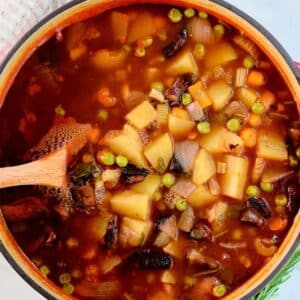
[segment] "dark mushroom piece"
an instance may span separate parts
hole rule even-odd
[[[211,231],[210,227],[202,223],[199,223],[195,225],[190,232],[189,235],[190,238],[196,240],[201,240],[212,241],[214,238]]]
[[[176,54],[183,48],[187,41],[188,37],[188,32],[186,28],[183,28],[177,35],[175,40],[173,41],[165,47],[163,49],[163,55],[167,58],[169,58],[175,55]]]
[[[170,101],[171,106],[173,101],[174,102],[176,103],[179,102],[179,101],[181,97],[187,90],[189,86],[193,84],[194,80],[194,76],[191,74],[185,74],[177,78],[171,87],[165,91],[165,98]]]
[[[121,168],[121,178],[126,184],[130,184],[140,182],[144,180],[150,173],[148,169],[143,168],[139,168],[134,165],[130,164],[129,164],[125,167]]]
[[[172,258],[170,255],[166,254],[159,250],[154,248],[147,248],[149,249],[144,249],[135,251],[127,257],[127,264],[135,266],[140,269],[145,270],[162,270],[171,268],[172,264]]]
[[[249,198],[246,203],[246,208],[242,210],[240,218],[241,221],[247,223],[260,227],[264,225],[265,225],[266,219],[272,216],[272,213],[270,208],[267,202],[263,198],[253,197],[254,198]]]
[[[118,220],[117,216],[113,216],[109,222],[107,228],[104,238],[104,249],[108,250],[116,247],[118,239]]]

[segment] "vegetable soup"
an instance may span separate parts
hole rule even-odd
[[[0,190],[0,207],[15,238],[23,250],[41,272],[65,291],[80,299],[168,300],[183,299],[213,299],[222,297],[243,283],[259,270],[276,252],[287,232],[299,207],[300,124],[298,111],[290,93],[274,66],[253,42],[232,27],[202,11],[192,9],[150,5],[140,5],[112,10],[63,30],[36,51],[22,68],[15,81],[0,112],[0,166],[14,165],[37,159],[50,152],[66,138],[66,128],[75,128],[80,123],[92,125],[87,144],[72,158],[68,169],[68,187],[67,191],[46,187],[17,187]],[[51,140],[44,141],[53,128],[57,128]]]

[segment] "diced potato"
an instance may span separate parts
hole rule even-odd
[[[122,155],[126,156],[130,162],[138,166],[147,168],[147,163],[142,153],[143,147],[140,137],[138,133],[134,128],[127,124],[125,124],[122,131],[114,131],[108,132],[104,138],[104,144],[108,146],[115,154]]]
[[[198,81],[193,85],[188,88],[189,93],[191,94],[193,99],[198,102],[201,105],[202,109],[207,107],[213,104],[213,103],[207,91],[201,81]]]
[[[229,84],[225,81],[223,80],[219,80],[214,82],[209,86],[207,91],[209,96],[213,103],[213,107],[215,111],[219,111],[223,109],[229,102],[233,94],[233,90]]]
[[[165,133],[160,136],[147,146],[144,152],[145,156],[152,166],[154,168],[157,170],[161,171],[162,165],[163,165],[166,169],[169,164],[173,156],[174,148],[173,141],[169,133]]]
[[[211,129],[210,133],[205,135],[201,135],[198,141],[201,146],[207,151],[214,154],[220,153],[224,153],[229,152],[238,153],[242,152],[244,143],[242,139],[236,134],[227,130],[226,128],[220,126],[216,126]]]
[[[291,175],[294,171],[289,169],[288,167],[278,166],[269,166],[263,171],[261,181],[263,182],[272,183],[277,182],[282,179]]]
[[[168,127],[171,133],[174,137],[176,139],[184,138],[186,136],[192,131],[195,126],[195,122],[190,120],[187,120],[180,118],[177,117],[172,114],[169,114],[168,123]]]
[[[228,43],[227,42],[223,42],[210,48],[205,57],[205,66],[208,68],[212,68],[219,65],[224,65],[232,61],[237,59],[238,57],[236,50]]]
[[[207,213],[208,217],[208,220],[211,224],[212,229],[214,233],[219,233],[224,231],[226,227],[226,225],[229,215],[228,213],[229,207],[228,203],[223,201],[218,201],[210,208],[209,209]]]
[[[206,185],[200,184],[197,188],[187,199],[188,202],[192,207],[197,208],[203,207],[208,205],[214,202],[218,199],[218,196],[216,196],[212,195],[210,191]]]
[[[152,222],[150,221],[142,221],[126,217],[123,217],[120,228],[120,241],[123,247],[126,246],[136,247],[142,245],[146,242],[152,227]]]
[[[254,90],[250,88],[241,87],[236,90],[236,98],[242,102],[248,109],[252,109],[251,108],[254,103],[258,98],[257,92]]]
[[[151,104],[146,100],[140,104],[136,107],[130,112],[125,117],[127,121],[138,129],[142,129],[148,126],[157,119],[157,112]]]
[[[123,259],[119,256],[113,256],[111,257],[109,256],[105,258],[105,259],[102,263],[102,268],[103,274],[105,274],[109,273],[116,267],[121,264],[122,260]]]
[[[226,170],[225,174],[221,175],[221,194],[235,199],[240,200],[243,198],[245,186],[247,181],[248,169],[248,161],[246,158],[229,155],[225,155],[225,162],[227,166],[229,166]]]
[[[161,126],[167,125],[168,121],[169,111],[170,110],[169,107],[168,103],[163,103],[165,104],[158,104],[157,106],[157,110],[158,118],[157,116],[158,122],[158,124]]]
[[[129,27],[128,38],[127,40],[130,44],[140,39],[148,36],[152,36],[155,32],[155,27],[153,23],[153,19],[151,14],[148,12],[142,12],[144,13],[139,13],[135,19],[132,22]]]
[[[162,282],[166,284],[175,284],[176,282],[176,278],[175,274],[171,271],[169,270],[165,270],[167,271],[164,271],[161,277],[161,282]]]
[[[114,39],[115,40],[122,42],[120,43],[125,43],[127,38],[128,27],[129,23],[129,16],[126,14],[115,11],[114,10],[111,14],[111,27],[113,32],[112,36]]]
[[[139,193],[129,190],[125,190],[127,191],[120,192],[113,195],[110,200],[111,205],[111,209],[115,212],[121,215],[142,220],[146,220],[149,216],[150,206],[149,196],[147,194]]]
[[[194,74],[198,74],[198,69],[197,64],[191,51],[187,50],[189,51],[185,51],[181,52],[172,59],[169,65],[166,70],[166,73],[170,75],[180,75],[190,73]]]
[[[91,60],[91,64],[96,68],[100,70],[110,70],[120,68],[125,62],[128,55],[128,53],[123,49],[118,50],[110,51],[106,49],[101,49],[96,51],[92,54],[92,55],[90,59]]]
[[[209,179],[216,174],[216,168],[215,163],[212,156],[204,149],[200,149],[200,150],[195,159],[193,173],[193,182],[197,184],[202,184],[206,182]]]
[[[143,181],[132,185],[131,187],[133,191],[141,193],[144,193],[148,195],[150,199],[152,198],[155,192],[159,189],[161,182],[161,176],[160,176],[156,174],[150,174],[150,175],[146,177]]]
[[[263,129],[265,130],[260,130],[258,134],[257,149],[257,156],[267,159],[267,160],[284,161],[288,159],[288,155],[287,148],[285,143],[284,138],[278,131],[272,130],[267,130]]]

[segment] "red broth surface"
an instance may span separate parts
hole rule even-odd
[[[124,299],[128,300],[211,299],[222,297],[251,277],[274,255],[287,232],[299,205],[299,118],[293,99],[274,66],[253,43],[238,31],[204,12],[160,6],[136,6],[109,11],[92,19],[71,26],[50,40],[33,54],[16,78],[0,114],[0,166],[15,165],[38,158],[36,145],[54,124],[88,123],[92,125],[87,144],[74,158],[68,169],[69,187],[72,196],[66,202],[59,192],[48,188],[28,187],[9,188],[0,191],[0,206],[19,245],[42,273],[70,294],[81,299]],[[54,147],[60,141],[51,139],[50,144]]]

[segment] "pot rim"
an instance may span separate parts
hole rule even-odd
[[[0,231],[0,251],[9,263],[22,278],[33,288],[48,299],[73,299],[58,288],[56,291],[56,285],[52,283],[41,286],[40,282],[36,281],[35,274],[33,274],[31,269],[26,271],[17,261],[10,252],[8,248],[3,243],[1,235],[7,235],[15,241],[6,225],[4,218],[0,209],[0,229],[2,225],[5,229]],[[222,7],[230,11],[245,21],[255,29],[259,31],[276,49],[280,54],[299,83],[300,81],[300,72],[297,68],[294,62],[288,53],[273,35],[254,19],[244,12],[228,2],[221,0],[201,0],[197,4],[187,1],[186,5],[190,4],[194,6],[202,6],[206,8],[212,3]],[[94,0],[72,0],[57,9],[42,19],[25,34],[24,34],[9,52],[0,66],[0,78],[2,72],[8,67],[9,63],[14,57],[21,46],[34,34],[39,31],[42,27],[61,14],[81,4],[98,2]],[[298,234],[282,258],[272,270],[262,275],[262,279],[253,289],[246,291],[248,292],[239,299],[244,300],[249,299],[260,291],[277,273],[286,263],[298,246],[300,242],[299,229]],[[150,4],[167,4],[173,2],[174,5],[183,6],[183,0],[168,0],[164,1],[156,0],[146,0],[143,2]],[[300,210],[295,217],[294,222],[291,227],[295,227],[300,225]],[[29,260],[15,242],[15,246],[21,255],[18,259],[26,257],[26,260]],[[131,4],[131,0],[125,0],[122,5],[113,5],[116,7],[126,6]],[[60,298],[55,298],[53,294],[60,295]],[[103,2],[99,0],[98,4],[100,7]],[[231,293],[224,298],[230,299]],[[290,229],[285,238],[286,240],[291,230]],[[86,16],[81,19],[87,19],[90,16]],[[297,102],[299,111],[300,103]],[[2,104],[0,100],[0,110]],[[28,57],[22,60],[26,61]],[[212,11],[210,14],[215,15]],[[261,269],[266,267],[265,264]],[[8,85],[10,88],[11,82]],[[46,39],[47,42],[49,36]]]

